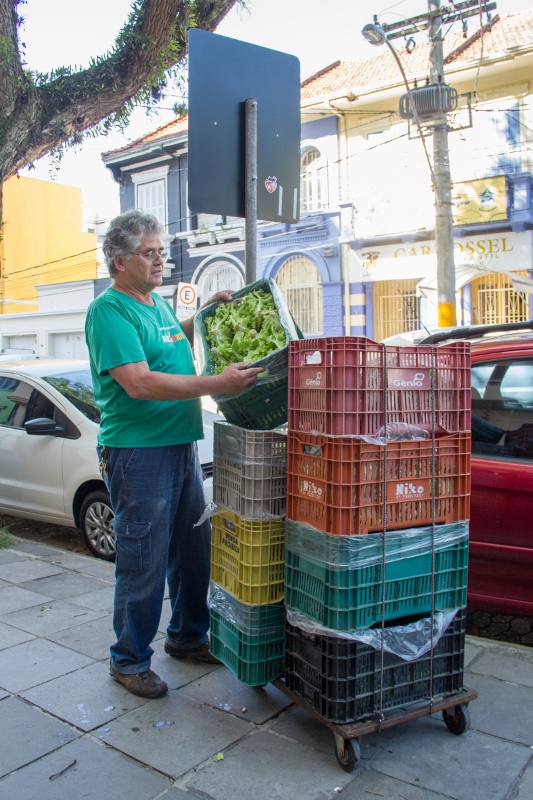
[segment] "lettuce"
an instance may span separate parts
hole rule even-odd
[[[260,289],[256,289],[245,295],[239,303],[221,303],[213,315],[205,318],[206,335],[215,374],[219,373],[230,364],[245,361],[254,362],[284,347],[287,343],[286,333],[280,322],[273,295]]]

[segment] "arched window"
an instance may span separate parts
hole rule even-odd
[[[224,260],[220,260],[209,264],[201,274],[198,281],[199,285],[198,293],[203,303],[218,291],[227,290],[234,291],[241,288],[244,284],[243,275],[236,265]]]
[[[512,280],[509,276],[499,273],[494,273],[472,280],[472,294],[473,318],[474,324],[496,324],[529,320],[529,304],[526,296],[515,291]],[[528,272],[518,272],[517,274],[527,276]]]
[[[310,147],[304,151],[301,157],[301,211],[307,211],[320,209],[324,206],[322,194],[322,180],[320,164],[321,156],[319,150],[315,147]]]
[[[318,269],[308,257],[296,255],[286,259],[279,270],[276,280],[287,302],[290,311],[301,330],[306,334],[321,334],[323,330],[323,320],[321,276]]]

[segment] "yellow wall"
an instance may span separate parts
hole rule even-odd
[[[82,204],[81,189],[25,177],[13,177],[3,184],[3,217],[2,240],[0,244],[0,313],[20,313],[38,310],[36,285],[66,282],[96,278],[96,235],[82,232]],[[17,304],[8,302],[17,299]]]

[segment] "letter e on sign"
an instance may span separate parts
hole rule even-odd
[[[178,283],[177,300],[177,305],[180,306],[190,308],[195,308],[197,303],[197,287],[196,285],[180,282]]]

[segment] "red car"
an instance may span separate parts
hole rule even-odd
[[[426,344],[457,339],[470,339],[472,347],[472,461],[471,532],[468,603],[469,608],[533,618],[533,331],[533,321],[522,323],[457,329],[432,335],[416,343]]]

